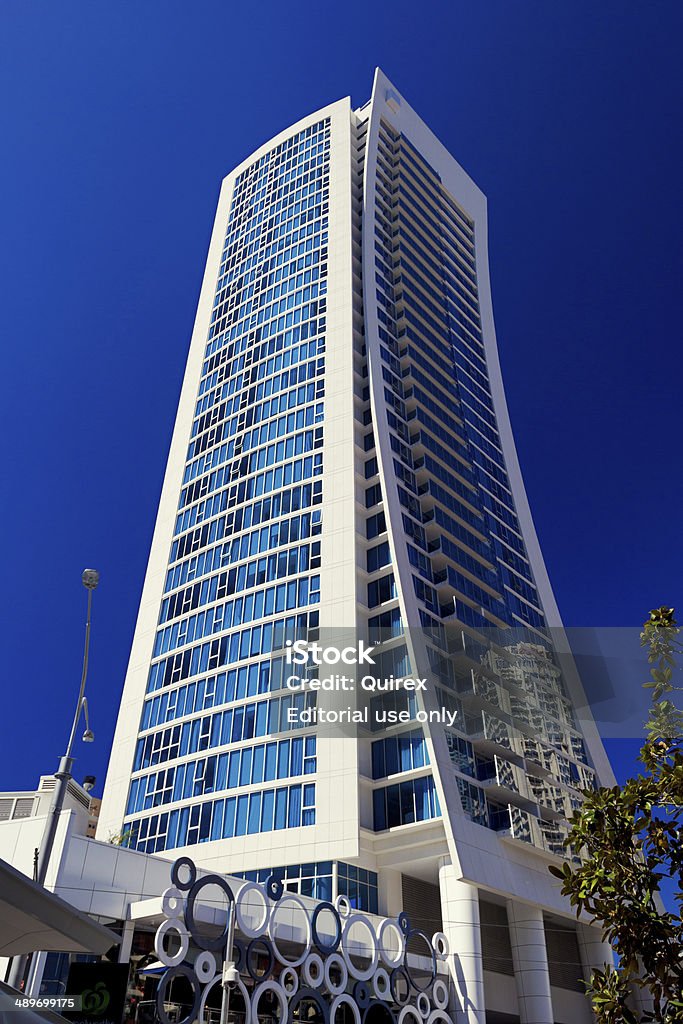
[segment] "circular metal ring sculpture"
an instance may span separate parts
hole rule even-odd
[[[433,984],[432,991],[432,1000],[434,1005],[437,1010],[446,1010],[449,1002],[449,989],[445,980],[441,978],[436,978]]]
[[[349,994],[342,993],[335,997],[330,1007],[329,1016],[329,1024],[335,1024],[335,1020],[337,1011],[340,1006],[349,1006],[354,1019],[354,1024],[362,1024],[361,1014],[359,1009],[353,998]]]
[[[349,975],[360,981],[369,981],[372,977],[378,964],[378,957],[377,938],[371,923],[368,918],[359,913],[354,913],[345,918],[341,943],[341,951],[347,966]],[[364,969],[359,968],[354,965],[348,948],[350,930],[356,924],[362,924],[372,939],[372,953],[369,966]]]
[[[449,952],[449,942],[447,937],[444,932],[435,932],[432,937],[431,944],[438,960],[443,961],[447,959]]]
[[[250,939],[261,937],[266,929],[271,911],[265,889],[257,883],[248,881],[238,892],[236,903],[236,922],[242,933]],[[246,918],[245,911],[247,907],[247,894],[256,893],[262,902],[262,919],[258,924],[254,925]]]
[[[329,993],[334,996],[340,996],[344,994],[348,983],[348,970],[344,958],[334,952],[326,959],[324,967],[324,975],[325,985]],[[339,970],[340,978],[339,982],[334,982],[331,976],[334,969]]]
[[[384,962],[389,968],[393,969],[402,965],[405,953],[405,936],[399,927],[397,921],[387,918],[382,921],[378,931],[377,939],[380,953]],[[387,933],[392,929],[397,939],[396,945],[398,946],[396,954],[393,958],[389,955],[389,949],[386,939]]]
[[[375,995],[378,999],[386,1001],[391,999],[391,990],[389,974],[384,968],[378,967],[375,972],[372,981]]]
[[[397,923],[402,932],[407,936],[411,930],[411,923],[409,917],[405,911],[401,911],[397,918]]]
[[[303,978],[306,984],[311,988],[319,988],[322,984],[324,980],[324,966],[322,958],[316,953],[313,952],[308,955],[305,960],[302,967]]]
[[[318,991],[310,988],[300,987],[297,992],[289,1001],[289,1007],[288,1024],[292,1024],[296,1019],[294,1013],[301,1002],[308,1001],[313,1002],[317,1007],[322,1018],[322,1024],[329,1024],[330,1020],[330,1008],[327,1002]]]
[[[156,931],[154,942],[154,948],[158,959],[166,966],[170,968],[178,967],[184,960],[189,950],[190,935],[183,921],[174,918],[164,920]],[[180,949],[174,954],[169,954],[164,945],[164,939],[169,932],[175,932],[180,940]]]
[[[268,896],[272,901],[277,902],[282,896],[284,889],[282,878],[273,874],[268,877],[265,883],[265,888]]]
[[[259,1003],[264,993],[271,992],[275,995],[278,1001],[280,1009],[280,1016],[278,1024],[287,1024],[289,1013],[289,1007],[287,993],[280,983],[270,980],[259,983],[254,990],[251,1000],[251,1005],[252,1017],[255,1021],[259,1021],[258,1012]]]
[[[430,1000],[425,991],[423,991],[418,993],[415,1005],[421,1017],[425,1020],[430,1014],[432,1009]]]
[[[333,953],[338,949],[343,933],[343,927],[339,912],[332,903],[326,901],[317,905],[313,913],[311,920],[312,941],[318,948],[323,955],[328,955]],[[326,941],[322,939],[318,931],[317,925],[319,916],[325,912],[332,914],[334,918],[336,927],[336,935],[332,941]]]
[[[238,940],[233,941],[233,948],[232,952],[234,965],[239,971],[245,966],[246,950],[245,944]]]
[[[203,984],[207,984],[212,982],[217,972],[217,966],[214,954],[207,950],[203,950],[194,962],[194,969],[198,979]]]
[[[444,1011],[439,1009],[435,1009],[428,1018],[426,1024],[453,1024],[451,1017]]]
[[[171,869],[171,879],[172,885],[183,891],[187,891],[191,889],[195,882],[197,877],[196,866],[190,857],[180,857],[174,863]],[[187,869],[189,873],[189,879],[183,882],[180,877],[180,873],[183,869]]]
[[[297,895],[287,892],[279,902],[273,908],[268,923],[268,933],[270,937],[276,959],[285,966],[298,967],[302,964],[310,951],[311,943],[311,922],[304,903]],[[277,921],[277,916],[287,904],[294,904],[304,915],[306,930],[306,938],[303,951],[299,956],[291,960],[286,958],[278,948],[276,935]]]
[[[202,993],[198,979],[194,971],[187,966],[175,966],[170,968],[161,976],[156,995],[156,1009],[159,1021],[163,1024],[191,1024],[197,1017],[201,1002]],[[193,993],[193,1000],[188,1013],[185,1017],[177,1021],[171,1021],[164,1006],[167,1001],[167,991],[173,980],[179,977],[185,977],[191,985]]]
[[[251,978],[257,982],[263,982],[269,978],[273,971],[275,960],[272,944],[265,937],[261,936],[250,941],[246,949],[245,958],[245,966]],[[259,945],[266,952],[268,959],[267,967],[261,974],[257,973],[253,961],[254,955],[258,950]]]
[[[279,983],[288,997],[294,996],[299,986],[299,977],[295,969],[291,967],[283,967],[279,976]]]
[[[353,988],[353,997],[360,1009],[365,1010],[370,1004],[371,998],[371,994],[367,984],[363,981],[357,981]]]
[[[348,898],[344,895],[341,894],[336,897],[335,904],[337,910],[341,918],[346,918],[351,914],[352,910],[351,904]]]
[[[229,910],[226,916],[226,921],[223,931],[216,937],[209,937],[201,933],[198,928],[195,919],[195,905],[197,897],[202,889],[210,885],[216,885],[226,896],[230,905],[234,906],[234,896],[231,888],[222,876],[211,874],[196,880],[189,891],[185,911],[185,922],[194,942],[204,950],[216,951],[225,946],[230,930],[231,911]]]
[[[171,886],[162,893],[161,902],[161,906],[162,912],[167,919],[174,919],[183,918],[185,903],[185,897],[183,892],[176,886]]]
[[[391,1008],[386,1002],[380,1001],[375,1001],[364,1011],[363,1018],[363,1024],[370,1024],[375,1021],[379,1011],[383,1014],[385,1019],[388,1019],[389,1024],[395,1024],[395,1017]]]
[[[423,1024],[423,1021],[414,1005],[405,1005],[399,1013],[397,1024]]]
[[[171,868],[172,885],[161,894],[164,920],[155,934],[155,953],[168,968],[161,980],[156,998],[160,1024],[171,1024],[166,1006],[174,979],[186,978],[192,988],[192,1003],[187,1017],[175,1024],[191,1024],[203,1018],[209,996],[222,981],[222,950],[231,932],[231,920],[239,930],[240,940],[233,937],[232,958],[238,975],[232,991],[245,1004],[245,1024],[258,1023],[260,1003],[268,997],[274,1024],[297,1024],[302,1005],[309,1002],[321,1018],[320,1024],[336,1024],[337,1011],[349,1007],[354,1024],[453,1024],[447,1012],[450,998],[449,975],[437,976],[438,963],[449,957],[449,942],[444,932],[435,932],[431,939],[422,931],[413,927],[405,910],[395,918],[385,918],[376,923],[366,914],[354,910],[348,897],[340,894],[334,901],[314,902],[284,890],[282,878],[273,871],[263,886],[246,880],[235,894],[224,877],[213,873],[199,878],[193,861],[183,856]],[[215,938],[203,933],[197,903],[208,886],[216,886],[228,902],[227,922]],[[418,939],[426,946],[431,972],[408,963],[407,946]],[[181,946],[174,955],[166,951],[167,935],[177,934]],[[192,969],[186,962],[191,941],[201,949]],[[256,970],[258,954],[265,956],[265,970]],[[324,914],[330,914],[333,923],[321,925]],[[278,963],[279,978],[273,977]],[[346,992],[351,978],[352,992]]]
[[[397,967],[390,973],[390,985],[392,1000],[399,1006],[406,1006],[410,997],[410,992],[411,986],[410,979],[404,967]],[[406,992],[403,998],[398,991],[398,984],[401,979],[405,980]]]
[[[407,957],[404,966],[406,973],[413,988],[420,993],[425,992],[432,984],[436,977],[437,969],[437,962],[435,952],[427,935],[423,932],[417,929],[411,929],[406,938],[406,943],[412,938],[418,937],[424,940],[429,950],[429,954],[431,959],[431,976],[426,982],[418,984],[411,972]]]

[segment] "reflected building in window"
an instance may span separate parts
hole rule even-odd
[[[346,895],[354,907],[391,916],[405,908],[417,929],[446,932],[458,957],[473,1021],[587,1021],[581,977],[605,952],[593,930],[575,923],[547,866],[565,856],[566,821],[585,789],[612,778],[594,723],[575,709],[586,702],[570,662],[561,669],[551,631],[562,629],[527,503],[507,412],[496,345],[489,280],[486,197],[379,70],[370,101],[358,110],[342,99],[286,129],[229,173],[222,185],[163,487],[100,816],[99,836],[123,833],[136,849],[172,857],[188,851],[200,866],[261,880],[277,866],[288,889],[323,898]],[[340,628],[377,645],[394,676],[429,674],[429,695],[401,691],[383,700],[410,712],[408,721],[373,731],[334,735],[299,719],[316,706],[316,690],[289,691],[283,649],[287,639],[333,636]],[[422,727],[416,713],[443,707],[455,715],[454,725]]]

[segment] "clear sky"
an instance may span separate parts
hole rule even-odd
[[[377,63],[488,195],[493,296],[506,392],[527,490],[560,608],[571,626],[637,626],[653,604],[681,605],[680,468],[681,139],[683,6],[677,1],[516,0],[312,3],[151,0],[128,2],[4,0],[0,8],[1,268],[3,471],[3,643],[0,789],[31,788],[63,752],[79,681],[85,602],[80,570],[94,565],[102,574],[95,600],[89,697],[96,744],[78,747],[77,778],[92,772],[103,782],[220,181],[226,172],[267,139],[312,110],[349,93],[357,106],[368,98]],[[630,770],[636,743],[609,743],[619,776]]]

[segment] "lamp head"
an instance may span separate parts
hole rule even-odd
[[[87,793],[91,792],[95,785],[96,779],[95,775],[86,775],[82,783],[83,788]]]
[[[84,569],[82,576],[82,582],[85,588],[89,590],[95,590],[99,581],[99,572],[94,569]]]
[[[86,729],[82,737],[83,742],[93,742],[95,737],[93,731],[90,729],[88,711],[88,704],[87,697],[82,697],[81,707],[85,716]]]

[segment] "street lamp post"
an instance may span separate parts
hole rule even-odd
[[[229,1013],[230,993],[232,988],[238,979],[239,973],[235,967],[233,956],[235,921],[235,905],[234,900],[229,907],[228,912],[230,916],[228,934],[226,946],[225,960],[223,965],[221,982],[222,986],[222,996],[220,1020],[220,1024],[228,1024]]]
[[[85,569],[82,575],[82,582],[88,593],[83,664],[79,694],[66,752],[60,759],[57,772],[55,774],[56,782],[51,806],[46,821],[37,861],[36,880],[40,885],[44,885],[59,821],[72,775],[72,770],[75,757],[71,754],[81,714],[84,713],[86,728],[82,738],[84,742],[94,742],[94,735],[89,725],[87,700],[85,693],[89,654],[92,600],[93,592],[99,581],[99,572],[93,569]],[[14,957],[8,979],[9,984],[18,987],[24,977],[27,960],[26,956]]]
[[[85,693],[89,654],[92,600],[93,592],[99,581],[99,573],[93,569],[86,569],[82,576],[82,582],[88,593],[83,665],[79,695],[65,755],[61,757],[55,776],[57,780],[52,803],[47,819],[39,853],[36,881],[43,886],[46,877],[58,824],[72,774],[73,763],[75,758],[71,755],[81,713],[85,712],[86,729],[82,738],[84,742],[93,742],[95,736],[89,726],[87,700]]]

